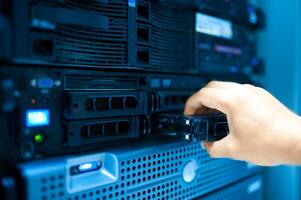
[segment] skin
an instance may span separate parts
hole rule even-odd
[[[217,142],[203,143],[210,156],[214,158],[229,158],[247,161],[258,165],[267,166],[271,166],[283,164],[301,164],[301,118],[292,112],[282,104],[278,100],[265,90],[261,88],[246,84],[242,85],[237,83],[212,81],[188,99],[185,108],[184,115],[200,115],[214,110],[218,110],[226,114],[230,131],[228,136]]]

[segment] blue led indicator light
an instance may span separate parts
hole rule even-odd
[[[48,30],[54,30],[56,27],[57,26],[49,21],[41,19],[34,18],[32,21],[31,25],[34,27],[35,27]]]
[[[78,168],[80,172],[84,172],[93,170],[98,168],[98,164],[94,162],[89,162],[91,163],[84,163],[80,165],[79,166]]]
[[[26,113],[26,125],[27,127],[31,127],[46,126],[50,124],[50,111],[47,109],[42,109],[38,110],[28,110]]]
[[[71,175],[76,175],[90,172],[99,170],[100,168],[101,170],[102,164],[100,161],[91,161],[93,162],[88,162],[82,163],[78,165],[74,166],[71,167]]]
[[[54,81],[52,79],[48,78],[42,78],[38,80],[38,87],[41,88],[52,88],[54,85]]]
[[[128,6],[131,7],[136,7],[136,0],[128,0]]]

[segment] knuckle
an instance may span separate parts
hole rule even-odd
[[[218,82],[219,81],[211,80],[213,81],[209,81],[206,85],[205,87],[211,87],[215,86]]]
[[[253,91],[257,88],[256,87],[250,84],[243,84],[243,88],[244,90]]]
[[[191,99],[198,98],[198,99],[203,97],[204,96],[207,89],[205,88],[203,88],[201,89],[191,97]]]

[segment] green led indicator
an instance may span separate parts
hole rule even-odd
[[[42,143],[44,140],[44,138],[42,134],[36,134],[34,138],[35,142],[38,143]]]

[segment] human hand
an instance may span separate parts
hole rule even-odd
[[[282,164],[301,164],[301,118],[288,109],[269,93],[264,89],[247,84],[243,85],[235,83],[213,81],[189,98],[186,104],[184,114],[187,115],[194,115],[203,114],[213,109],[218,110],[226,114],[230,130],[229,135],[219,141],[203,143],[211,157],[217,158],[224,157],[251,162],[255,164],[268,166]]]

